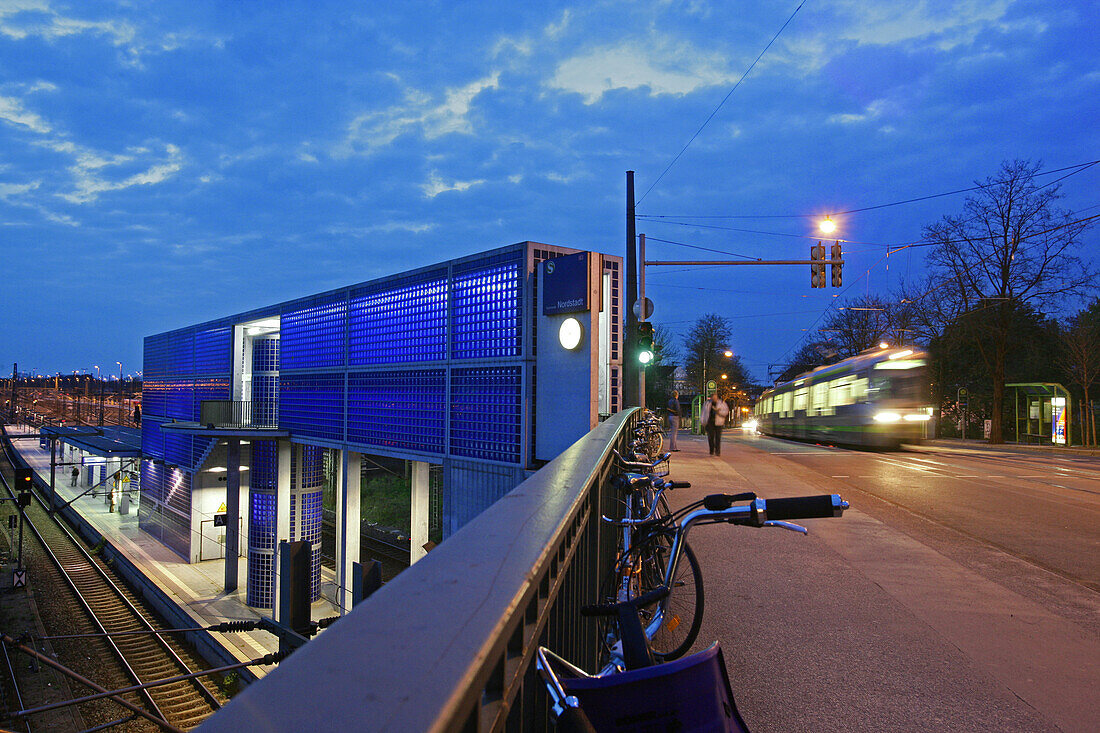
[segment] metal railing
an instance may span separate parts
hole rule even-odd
[[[546,692],[533,667],[536,647],[543,644],[584,667],[596,668],[599,643],[598,623],[579,614],[581,605],[595,602],[616,548],[615,528],[600,521],[601,514],[613,514],[617,502],[610,484],[613,446],[621,448],[638,412],[632,409],[613,415],[301,649],[203,724],[201,731],[296,731],[313,729],[321,719],[332,729],[438,731],[550,730]]]
[[[270,402],[256,403],[249,401],[203,400],[200,406],[200,423],[205,426],[212,425],[216,428],[277,428],[277,412]]]

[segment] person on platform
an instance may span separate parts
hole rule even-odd
[[[720,456],[721,450],[721,434],[730,410],[725,402],[719,398],[717,392],[713,392],[709,400],[703,403],[701,419],[707,433],[710,455]]]
[[[78,482],[79,474],[79,470],[75,465],[71,471],[71,486],[76,487]]]
[[[673,452],[678,452],[677,441],[677,436],[680,425],[681,411],[678,391],[674,390],[672,396],[667,405],[667,409],[669,424],[669,450]]]
[[[141,418],[141,409],[140,405],[135,405],[133,413],[133,421],[135,425],[140,426]]]

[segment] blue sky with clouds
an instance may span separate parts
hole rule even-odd
[[[513,3],[179,2],[133,3],[0,0],[0,275],[5,299],[0,322],[0,363],[62,373],[122,359],[128,372],[140,362],[143,335],[527,239],[621,254],[624,248],[625,170],[636,170],[640,215],[763,217],[834,212],[962,188],[995,172],[1003,159],[1026,158],[1057,168],[1100,158],[1100,10],[1094,1],[975,0],[897,4],[863,0],[807,0],[778,39],[667,174],[658,177],[779,29],[799,3],[644,2],[544,3],[534,10]],[[808,268],[651,268],[649,286],[658,321],[681,333],[701,314],[713,311],[734,320],[734,348],[759,376],[807,334],[838,290],[810,290]],[[846,295],[883,291],[922,270],[920,249],[885,256],[885,244],[918,240],[922,225],[961,208],[961,195],[838,218],[847,246]],[[765,258],[806,258],[812,220],[793,217],[716,220],[717,230],[643,220],[651,259],[710,259],[716,255],[653,240],[661,239]],[[1100,205],[1099,165],[1063,180],[1064,207],[1076,211]],[[1095,263],[1100,236],[1093,229],[1085,247]]]

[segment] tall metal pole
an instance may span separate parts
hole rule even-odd
[[[623,361],[623,407],[639,406],[638,389],[638,367],[636,342],[637,320],[633,312],[634,305],[637,300],[637,282],[638,272],[636,250],[636,237],[634,171],[627,171],[626,250],[625,266],[626,286],[626,301],[624,305],[626,327],[624,336]]]
[[[10,422],[14,424],[15,422],[17,391],[17,382],[18,376],[17,363],[13,363],[13,367],[11,388],[10,411]]]
[[[639,285],[638,299],[640,316],[638,320],[643,321],[649,320],[646,311],[645,272],[645,233],[638,235],[639,258],[638,263],[638,279]],[[638,403],[641,408],[646,408],[646,366],[641,366],[638,370],[638,381],[639,399]]]

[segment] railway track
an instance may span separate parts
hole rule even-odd
[[[35,500],[26,510],[28,532],[25,541],[38,544],[61,575],[97,633],[149,632],[163,625],[145,602],[110,571],[99,558],[89,553],[82,542],[58,519],[50,516],[37,495]],[[104,637],[129,684],[140,684],[191,673],[203,668],[200,659],[170,634],[139,633]],[[222,699],[199,678],[149,688],[123,696],[166,722],[165,729],[193,729],[220,707]],[[0,476],[6,496],[12,495],[5,470]],[[5,444],[4,464],[12,464]]]

